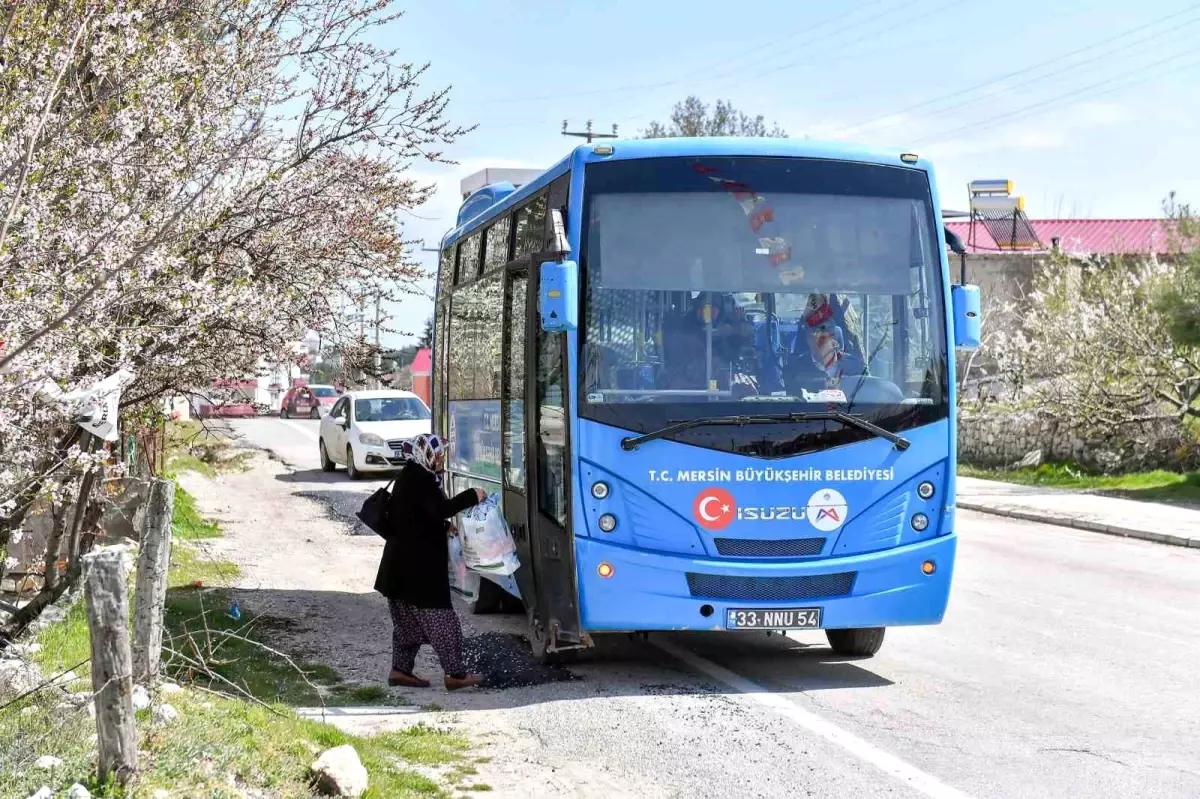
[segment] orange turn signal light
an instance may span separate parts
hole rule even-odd
[[[615,573],[613,568],[608,562],[603,562],[599,564],[597,571],[600,577],[605,578],[610,578]]]
[[[922,572],[926,575],[932,575],[936,570],[936,564],[932,561],[924,561],[921,567]]]

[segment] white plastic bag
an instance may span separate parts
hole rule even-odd
[[[449,560],[448,566],[451,590],[464,599],[470,601],[474,600],[478,595],[480,583],[480,575],[468,569],[467,563],[463,556],[463,551],[460,536],[454,536],[448,540]]]
[[[507,576],[513,574],[519,566],[515,545],[499,505],[499,495],[492,493],[481,503],[462,514],[459,523],[462,541],[462,554],[469,568],[480,572]]]

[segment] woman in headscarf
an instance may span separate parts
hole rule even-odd
[[[412,687],[429,687],[429,682],[413,674],[416,656],[423,643],[432,645],[444,672],[446,689],[455,690],[480,684],[482,677],[465,672],[462,655],[463,636],[459,619],[451,604],[448,565],[449,518],[483,501],[487,494],[480,488],[466,490],[447,500],[441,486],[441,474],[444,467],[445,444],[438,436],[422,434],[416,437],[404,447],[406,462],[395,481],[384,524],[386,542],[374,588],[387,598],[393,625],[393,658],[388,684]]]

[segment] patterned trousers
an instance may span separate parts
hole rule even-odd
[[[462,653],[463,637],[460,622],[454,610],[417,608],[401,601],[389,599],[388,603],[393,625],[393,646],[392,669],[407,674],[412,674],[420,647],[424,644],[430,644],[434,650],[446,675],[457,678],[465,677]]]

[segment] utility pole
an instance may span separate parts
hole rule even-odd
[[[582,132],[572,132],[567,130],[568,126],[568,120],[563,120],[562,135],[566,136],[586,138],[586,142],[590,143],[595,139],[613,139],[618,138],[617,131],[618,127],[617,124],[612,124],[612,134],[598,133],[593,133],[593,120],[588,120],[586,124],[586,130]]]
[[[375,374],[374,378],[375,388],[382,388],[380,376],[382,365],[382,361],[380,349],[380,332],[381,320],[380,316],[381,292],[377,291],[375,297],[375,303],[374,358]]]

